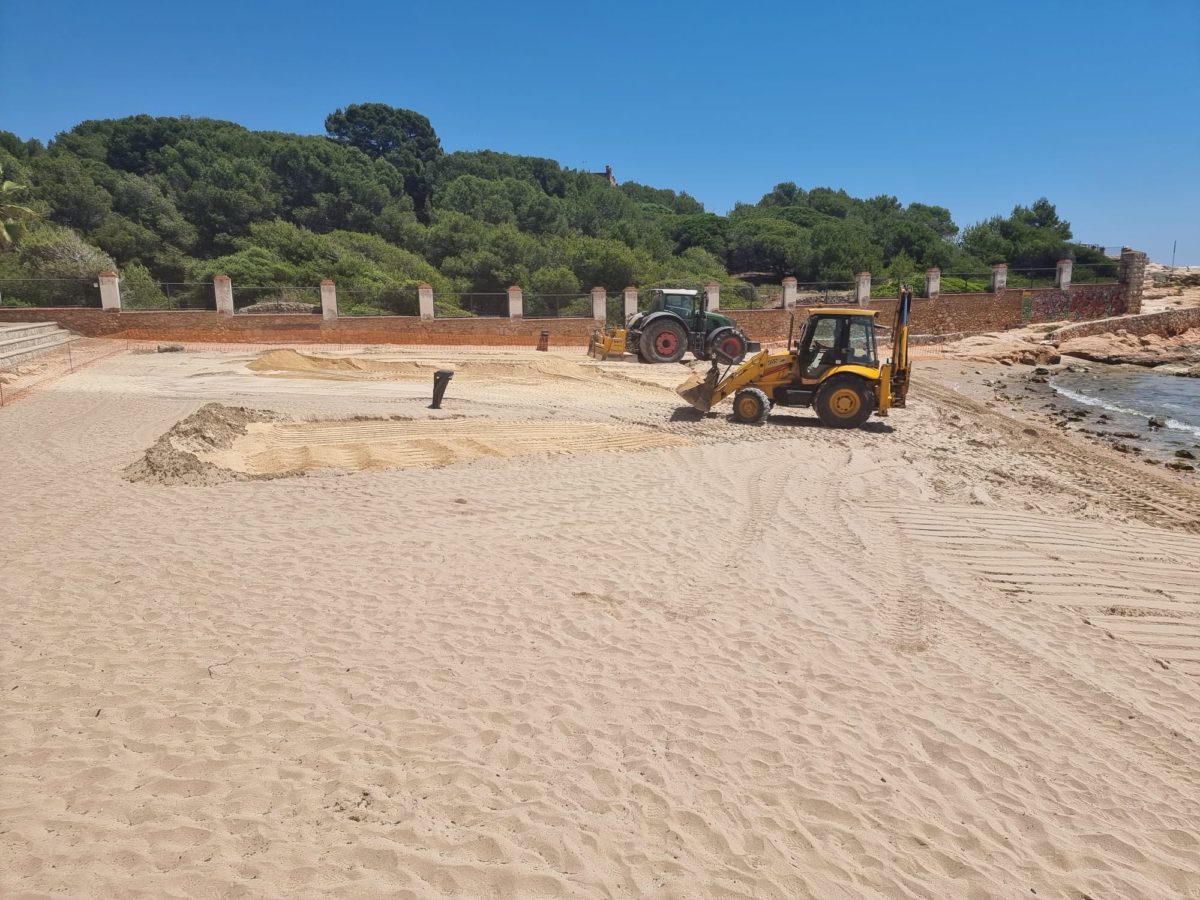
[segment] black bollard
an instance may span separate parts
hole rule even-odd
[[[541,351],[548,351],[549,331],[543,330],[540,335],[536,350]]]
[[[434,374],[434,382],[432,403],[429,408],[434,409],[440,409],[442,400],[449,382],[454,374],[452,370],[437,370]]]

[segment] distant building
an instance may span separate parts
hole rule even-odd
[[[617,187],[617,182],[613,173],[612,165],[606,165],[604,172],[591,173],[599,177],[605,178],[611,187]]]

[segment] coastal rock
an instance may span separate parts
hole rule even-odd
[[[1182,459],[1192,460],[1196,459],[1196,455],[1191,450],[1185,449],[1179,449],[1175,451],[1175,456]]]
[[[1164,418],[1160,416],[1153,416],[1148,419],[1148,427],[1151,429],[1160,429],[1166,427],[1166,422]]]
[[[1173,366],[1169,373],[1174,374],[1200,367],[1200,329],[1192,329],[1169,338],[1156,335],[1135,336],[1121,329],[1113,332],[1071,339],[1061,342],[1058,348],[1062,354],[1108,364],[1128,364],[1147,367]]]
[[[1179,461],[1169,461],[1164,464],[1168,468],[1179,471],[1195,471],[1195,466],[1185,462]]]

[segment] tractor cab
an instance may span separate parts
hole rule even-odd
[[[666,311],[681,317],[694,331],[699,321],[699,317],[703,312],[704,302],[700,299],[700,291],[685,289],[654,289],[651,293],[651,299],[644,314]]]

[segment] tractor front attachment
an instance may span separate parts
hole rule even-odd
[[[596,329],[589,340],[588,355],[599,360],[604,360],[611,356],[619,357],[626,352],[626,346],[627,330],[623,328],[618,328],[607,331]]]

